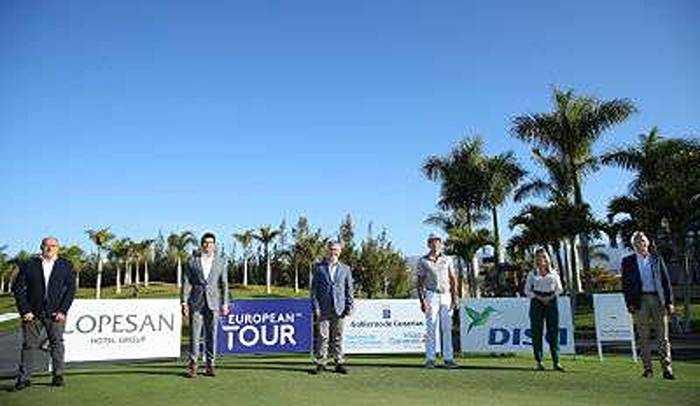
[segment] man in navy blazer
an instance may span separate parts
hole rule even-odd
[[[338,261],[343,247],[340,242],[330,241],[327,245],[327,258],[316,265],[313,272],[310,293],[314,315],[318,321],[318,332],[316,338],[316,367],[313,372],[317,374],[324,371],[328,360],[329,343],[334,356],[336,372],[347,374],[342,344],[342,340],[344,317],[350,314],[353,308],[354,290],[351,268],[347,265]]]
[[[624,258],[621,265],[622,271],[622,281],[624,296],[629,312],[633,315],[638,333],[644,369],[643,377],[648,378],[653,376],[651,354],[650,334],[652,329],[656,332],[664,379],[674,379],[671,363],[671,347],[668,334],[668,316],[673,310],[673,294],[667,268],[661,256],[649,250],[650,243],[644,232],[638,231],[632,235],[631,240],[635,253]]]
[[[41,244],[41,255],[30,259],[21,265],[13,286],[13,291],[17,307],[22,319],[22,331],[23,341],[20,364],[15,389],[21,390],[31,385],[30,377],[35,358],[44,339],[44,331],[48,338],[53,372],[52,386],[64,386],[64,350],[63,335],[66,317],[75,296],[75,279],[71,263],[67,260],[58,256],[59,244],[55,237],[45,237]]]

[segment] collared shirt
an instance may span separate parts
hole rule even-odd
[[[430,255],[425,255],[419,260],[417,268],[417,276],[425,278],[425,290],[441,293],[445,293],[450,292],[450,287],[449,278],[450,274],[455,275],[454,263],[451,257],[440,255],[436,258],[431,258]]]
[[[207,280],[209,275],[213,264],[214,256],[213,254],[211,255],[202,254],[200,258],[202,268],[204,277]]]
[[[335,263],[335,264],[329,262],[328,265],[328,269],[331,281],[334,283],[335,283],[336,275],[338,264],[339,263]]]
[[[536,296],[536,292],[542,294],[553,294],[557,296],[561,294],[563,291],[561,280],[557,272],[553,271],[553,270],[542,276],[538,270],[533,270],[528,273],[526,280],[524,291],[526,296],[532,298]]]
[[[656,286],[653,273],[652,264],[652,256],[648,254],[649,255],[644,256],[637,253],[636,256],[640,277],[642,284],[642,292],[649,293],[657,292]]]
[[[47,259],[42,256],[41,258],[42,260],[42,266],[44,278],[45,286],[45,292],[48,292],[48,287],[50,278],[56,259],[55,257],[50,259]]]

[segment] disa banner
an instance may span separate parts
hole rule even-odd
[[[460,304],[460,332],[462,352],[485,352],[489,353],[532,352],[532,338],[529,315],[530,298],[522,298],[510,297],[508,298],[475,298],[463,299]],[[568,296],[560,296],[558,300],[559,320],[559,340],[561,353],[575,353],[573,327],[570,300]],[[549,351],[545,338],[543,339],[545,351]]]
[[[66,362],[83,361],[118,360],[160,358],[176,358],[180,356],[181,314],[179,299],[116,299],[108,300],[79,299],[74,301],[67,317],[64,337]]]

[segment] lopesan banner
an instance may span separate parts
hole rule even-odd
[[[312,341],[312,325],[311,304],[309,299],[259,299],[257,300],[236,300],[231,302],[231,314],[220,317],[217,340],[217,349],[219,354],[272,353],[283,353],[310,352]]]
[[[425,337],[426,331],[424,314],[421,312],[419,302],[414,299],[380,299],[378,300],[356,300],[353,312],[345,321],[344,328],[344,348],[346,353],[423,353],[425,349]],[[439,342],[439,331],[436,331],[437,342]]]
[[[529,310],[530,298],[470,298],[462,300],[459,311],[460,319],[460,332],[462,352],[482,352],[491,353],[528,352],[532,351],[532,346],[529,316]],[[561,353],[575,353],[574,340],[574,334],[569,297],[560,296],[558,300],[560,332],[559,340]],[[545,351],[549,350],[545,339]]]
[[[74,301],[67,318],[64,336],[65,344],[65,362],[134,359],[167,358],[180,357],[180,339],[182,322],[179,299],[121,299],[105,300],[79,299]]]

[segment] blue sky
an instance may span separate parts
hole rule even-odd
[[[700,7],[695,1],[483,2],[467,1],[447,2],[367,1],[343,2],[26,1],[8,0],[0,4],[0,168],[4,189],[0,203],[0,245],[8,243],[11,254],[20,249],[35,250],[42,235],[55,234],[64,242],[89,246],[84,229],[110,225],[116,234],[140,239],[175,230],[214,231],[227,240],[232,232],[285,220],[292,225],[300,214],[332,234],[347,212],[356,220],[359,238],[372,220],[376,231],[385,227],[398,248],[409,255],[423,252],[425,235],[432,230],[421,222],[434,209],[439,186],[424,179],[419,168],[429,154],[445,154],[464,136],[482,134],[489,154],[513,150],[526,168],[534,171],[527,146],[507,135],[513,115],[550,110],[551,86],[558,85],[602,98],[628,97],[637,102],[640,112],[625,124],[604,135],[597,147],[598,152],[635,141],[636,135],[657,124],[667,136],[698,136],[700,132]],[[617,169],[603,169],[587,180],[584,194],[599,215],[611,196],[625,192],[630,175]],[[509,202],[501,213],[504,222],[519,209]]]

